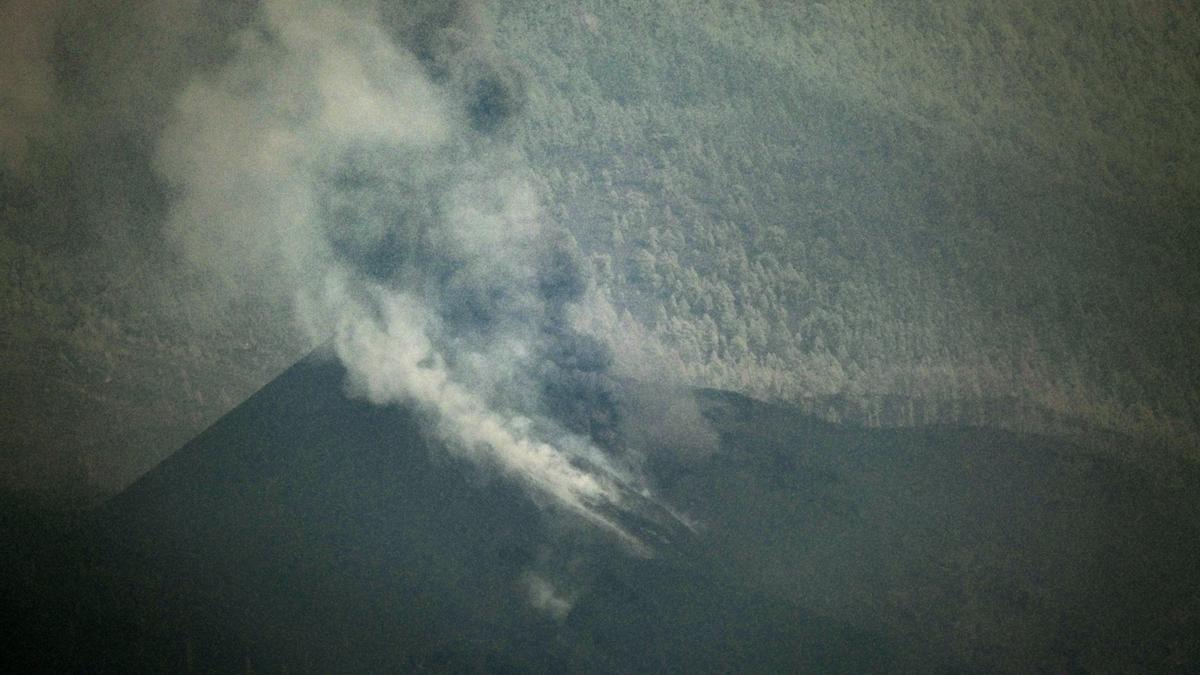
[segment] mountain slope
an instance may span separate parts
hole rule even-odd
[[[10,659],[62,669],[448,670],[878,672],[976,670],[989,672],[1171,670],[1199,660],[1200,580],[1192,569],[1200,539],[1200,481],[1193,470],[1155,475],[1096,458],[1055,439],[964,428],[869,430],[833,425],[727,393],[706,391],[694,396],[720,442],[706,452],[682,448],[664,428],[642,430],[647,472],[662,500],[697,523],[695,535],[653,544],[655,554],[646,558],[550,509],[541,509],[519,488],[459,459],[422,434],[420,416],[406,409],[373,407],[343,396],[341,366],[310,357],[296,365],[98,511],[72,537],[25,556],[24,626]],[[636,415],[637,385],[625,392],[628,417],[649,428],[667,421]]]
[[[722,524],[709,530],[705,543],[719,565],[768,593],[887,636],[927,670],[932,665],[989,672],[1119,672],[1181,669],[1200,658],[1200,574],[1193,569],[1200,556],[1200,477],[1193,466],[1180,463],[1152,471],[1111,460],[1059,439],[976,428],[859,429],[798,418],[793,410],[712,393],[723,405],[709,410],[722,434],[722,450],[703,466],[676,468],[674,484],[662,493],[701,521]]]
[[[762,593],[694,555],[687,541],[644,558],[556,512],[543,513],[521,490],[449,455],[421,434],[418,416],[408,410],[375,407],[343,397],[341,366],[311,358],[291,369],[97,512],[88,555],[99,570],[114,570],[144,594],[129,601],[137,622],[150,624],[169,598],[182,607],[176,634],[164,636],[168,645],[127,653],[128,636],[89,637],[76,657],[88,663],[110,661],[117,669],[190,659],[202,667],[240,666],[239,655],[257,667],[326,670],[445,668],[541,670],[750,670],[810,669],[859,672],[884,670],[890,659],[877,637]],[[573,599],[575,604],[565,616],[556,607]]]

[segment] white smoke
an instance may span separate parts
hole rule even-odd
[[[459,90],[433,80],[417,55],[399,46],[373,5],[266,0],[260,25],[237,34],[235,53],[221,68],[197,78],[184,89],[158,145],[155,166],[176,194],[167,225],[168,235],[187,256],[233,289],[255,288],[294,293],[298,315],[317,344],[330,340],[347,370],[352,390],[378,404],[409,403],[434,414],[437,430],[450,448],[519,482],[537,499],[579,515],[641,550],[641,542],[614,519],[630,498],[645,506],[647,493],[630,469],[581,434],[568,432],[539,410],[533,378],[545,348],[546,325],[566,320],[542,269],[546,242],[536,200],[517,153],[481,133],[462,111]],[[489,80],[487,106],[507,104]]]
[[[561,591],[553,584],[541,575],[530,573],[523,578],[530,604],[535,608],[545,613],[556,620],[562,620],[570,613],[575,601],[574,597]]]
[[[340,306],[335,342],[336,352],[348,370],[352,386],[374,403],[414,402],[437,413],[440,432],[466,457],[497,467],[503,474],[518,480],[592,522],[617,534],[628,543],[638,547],[638,542],[596,507],[620,506],[628,477],[607,464],[602,454],[578,437],[560,436],[555,444],[541,440],[533,433],[531,420],[515,413],[505,414],[492,409],[484,399],[462,385],[429,339],[430,312],[420,299],[376,288],[372,306],[364,308],[349,296],[335,279],[331,279],[327,301]],[[370,315],[378,310],[383,316],[377,319]],[[579,466],[585,460],[592,470]]]
[[[376,25],[369,8],[324,7],[316,3],[267,1],[262,7],[268,35],[250,29],[237,36],[238,52],[218,73],[195,80],[184,91],[158,145],[157,166],[162,176],[180,191],[166,228],[169,236],[195,264],[207,268],[234,290],[260,288],[263,282],[287,290],[312,282],[314,269],[329,267],[317,212],[317,175],[336,153],[359,144],[417,147],[444,142],[448,134],[441,100],[422,74],[415,59],[395,49],[387,35]]]

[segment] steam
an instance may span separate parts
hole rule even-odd
[[[631,545],[640,546],[638,541],[598,509],[606,505],[619,505],[629,480],[583,439],[561,435],[555,445],[538,439],[531,419],[515,414],[505,415],[489,407],[487,401],[455,381],[461,375],[451,371],[429,338],[428,309],[413,297],[376,289],[376,302],[371,306],[356,306],[352,301],[340,315],[335,343],[337,352],[349,371],[353,385],[374,403],[412,401],[436,411],[440,432],[469,458],[497,466],[503,473],[522,482],[578,514],[616,534]],[[382,319],[374,319],[364,314],[375,308],[383,313]],[[338,289],[331,297],[347,299]]]
[[[352,10],[301,3],[269,2],[263,4],[262,31],[246,30],[236,36],[237,52],[224,68],[194,81],[183,91],[159,143],[156,163],[160,174],[180,192],[166,226],[168,237],[197,265],[207,269],[229,289],[295,290],[312,284],[315,272],[332,267],[318,214],[321,172],[330,159],[357,146],[397,150],[432,147],[448,137],[440,101],[413,58],[394,49],[386,34],[375,25],[366,9]]]
[[[635,511],[640,524],[670,520],[638,479],[636,456],[621,445],[606,346],[572,328],[571,313],[588,288],[581,257],[569,233],[544,224],[523,160],[506,139],[508,121],[523,105],[520,70],[499,58],[487,45],[482,11],[463,3],[409,3],[386,18],[374,4],[265,1],[258,24],[237,34],[230,59],[183,88],[157,147],[154,165],[176,195],[165,227],[169,238],[195,264],[206,268],[228,288],[293,292],[299,318],[316,344],[330,341],[347,370],[351,391],[379,404],[407,403],[431,413],[436,431],[452,450],[520,482],[537,501],[572,512],[645,552],[640,533],[631,532],[620,514]]]
[[[490,45],[487,15],[478,4],[459,0],[321,3],[311,0],[213,3],[142,0],[115,8],[80,9],[53,1],[0,0],[0,145],[0,195],[27,195],[0,210],[3,227],[49,247],[66,242],[84,251],[101,242],[114,267],[139,268],[139,256],[201,270],[213,288],[153,288],[166,301],[186,305],[201,323],[229,298],[288,298],[313,345],[330,345],[347,369],[349,390],[376,403],[412,405],[427,412],[434,431],[455,452],[522,484],[538,503],[581,517],[639,550],[680,523],[647,491],[639,469],[641,461],[620,411],[608,345],[580,329],[596,297],[574,237],[542,216],[530,169],[512,139],[511,122],[526,106],[523,71]]]
[[[574,603],[575,599],[559,590],[547,579],[539,575],[531,573],[525,576],[524,580],[530,603],[534,608],[557,620],[562,620],[568,615]]]

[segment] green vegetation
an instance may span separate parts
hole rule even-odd
[[[521,0],[493,8],[497,49],[522,65],[530,91],[515,133],[535,171],[548,216],[570,227],[591,259],[600,303],[580,320],[611,337],[634,375],[648,363],[682,380],[792,402],[827,417],[873,425],[959,422],[1056,431],[1105,430],[1194,452],[1200,447],[1200,276],[1200,55],[1200,13],[1175,0],[971,3],[701,1],[540,3]],[[208,281],[181,261],[159,232],[169,196],[151,167],[153,133],[188,72],[164,68],[155,91],[132,97],[118,134],[83,119],[63,127],[68,149],[31,145],[42,169],[24,183],[0,170],[0,239],[4,429],[17,482],[46,489],[47,476],[111,491],[133,478],[304,352],[285,300],[253,290],[232,303],[214,298]],[[129,92],[101,88],[106,69],[65,72],[67,92],[103,112]],[[37,422],[46,408],[64,412],[51,423]]]
[[[543,197],[554,217],[572,227],[594,261],[598,289],[614,310],[586,318],[608,333],[629,337],[625,356],[669,365],[685,380],[793,401],[835,417],[876,424],[964,421],[1058,430],[1094,427],[1197,448],[1200,317],[1190,299],[1200,296],[1200,240],[1193,227],[1200,210],[1200,60],[1191,48],[1200,32],[1200,14],[1180,3],[927,3],[582,3],[571,6],[517,5],[499,14],[500,43],[526,66],[533,89],[521,141],[545,180]]]

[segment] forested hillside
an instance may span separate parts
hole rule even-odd
[[[251,297],[226,302],[198,292],[205,284],[176,262],[102,244],[85,251],[50,250],[0,237],[0,263],[6,274],[0,286],[0,309],[6,318],[0,329],[0,378],[0,426],[5,474],[0,487],[56,506],[85,504],[138,477],[306,352],[304,342],[294,331],[287,305]]]
[[[545,180],[543,199],[558,219],[571,226],[594,262],[599,292],[613,308],[589,318],[605,333],[628,338],[621,348],[631,362],[668,362],[687,381],[807,403],[826,415],[877,424],[961,421],[1059,429],[1091,426],[1195,446],[1200,317],[1195,307],[1200,175],[1200,60],[1193,47],[1200,17],[1182,3],[1009,3],[994,6],[894,3],[586,3],[512,6],[499,13],[505,44],[527,68],[532,89],[522,143]]]
[[[527,158],[546,217],[571,228],[592,265],[594,295],[579,321],[615,344],[621,365],[632,374],[667,371],[677,380],[793,402],[828,418],[875,425],[959,422],[1053,431],[1101,430],[1195,455],[1200,443],[1200,279],[1200,53],[1200,12],[1179,0],[956,2],[791,2],[716,0],[535,2],[518,0],[491,5],[495,48],[524,74],[524,105],[506,132]],[[45,42],[43,68],[59,110],[47,133],[0,155],[0,284],[3,435],[8,441],[4,489],[55,491],[51,483],[108,493],[133,479],[309,349],[291,317],[291,298],[263,288],[215,288],[162,233],[174,196],[154,165],[157,138],[186,83],[221,64],[256,19],[257,4],[246,1],[179,10],[195,27],[149,2],[49,19],[13,59]],[[61,411],[52,425],[34,419],[42,410]]]

